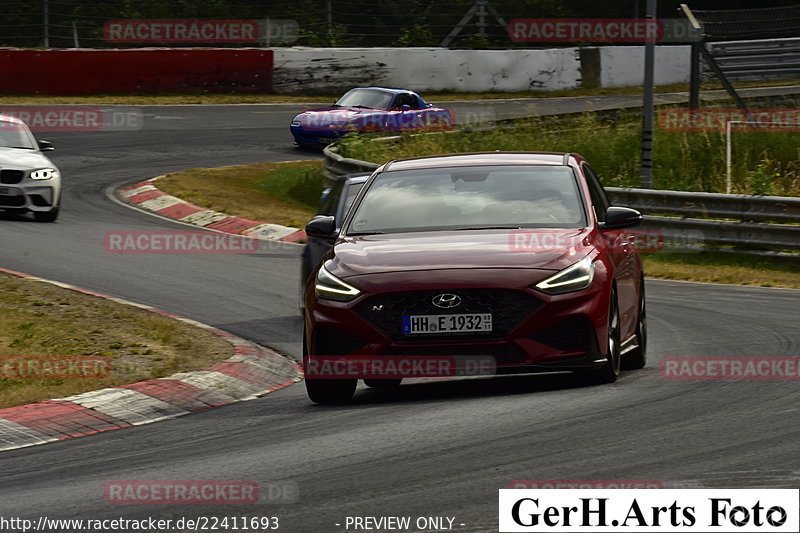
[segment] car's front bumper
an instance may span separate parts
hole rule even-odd
[[[46,211],[50,211],[59,204],[60,187],[58,183],[36,184],[16,184],[12,185],[0,184],[0,209],[5,210]]]
[[[343,303],[317,299],[313,292],[313,281],[307,286],[306,341],[308,357],[389,357],[400,358],[441,357],[492,360],[495,374],[547,372],[598,368],[605,363],[608,316],[609,286],[604,268],[600,267],[591,286],[587,290],[550,297],[531,288],[530,271],[508,270],[482,270],[471,280],[454,281],[454,271],[439,271],[405,274],[400,285],[393,285],[393,290],[381,289],[380,276],[347,279],[364,290],[365,294],[351,302]],[[463,313],[493,312],[494,332],[487,334],[447,335],[403,335],[399,328],[403,314],[447,314],[447,311],[424,308],[431,296],[438,293],[481,294],[479,298],[465,297]],[[553,272],[542,272],[542,279]]]

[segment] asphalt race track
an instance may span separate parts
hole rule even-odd
[[[453,516],[455,531],[497,531],[497,490],[517,480],[657,480],[666,487],[749,488],[796,488],[800,483],[800,394],[796,381],[675,381],[662,378],[658,361],[669,356],[800,356],[800,292],[648,280],[649,366],[643,370],[625,373],[614,386],[577,387],[568,376],[513,377],[404,385],[396,393],[360,389],[351,405],[327,408],[310,404],[301,383],[258,399],[160,423],[109,432],[0,454],[0,499],[3,516],[96,519],[125,517],[278,516],[281,532],[343,532],[346,516]],[[58,224],[44,224],[9,215],[0,219],[0,266],[144,303],[213,325],[298,357],[302,321],[297,312],[299,246],[288,245],[255,255],[111,255],[103,250],[103,234],[110,230],[178,229],[182,226],[114,203],[106,193],[113,187],[183,168],[320,157],[293,149],[287,125],[298,106],[142,107],[146,119],[142,131],[40,134],[57,146],[53,158],[66,177],[64,205]],[[238,506],[110,504],[103,499],[103,484],[117,480],[252,480],[263,486],[282,483],[299,490],[285,500]]]

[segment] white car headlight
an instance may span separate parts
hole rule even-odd
[[[297,115],[292,119],[291,124],[293,126],[300,126],[301,122],[302,115]]]
[[[59,177],[59,171],[53,168],[40,168],[42,169],[37,169],[30,172],[30,178],[36,180],[45,180],[54,179]]]
[[[588,288],[592,283],[594,272],[594,263],[591,257],[587,256],[581,260],[536,284],[535,288],[547,294],[554,295],[577,291]]]
[[[318,271],[315,286],[315,293],[318,298],[343,302],[347,302],[353,300],[361,294],[360,290],[344,282],[332,274],[326,268],[324,264]]]

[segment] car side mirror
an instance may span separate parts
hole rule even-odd
[[[601,224],[601,229],[620,229],[638,226],[642,222],[643,217],[639,211],[626,207],[612,206],[607,209],[605,219]]]
[[[40,151],[51,151],[55,150],[53,145],[50,141],[44,140],[37,140],[38,146]]]
[[[331,216],[317,216],[307,223],[305,230],[307,235],[312,237],[332,239],[339,235],[336,228],[335,217]]]

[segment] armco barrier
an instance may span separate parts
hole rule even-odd
[[[136,49],[96,50],[92,49],[42,50],[0,49],[1,74],[0,79],[0,94],[39,94],[64,95],[152,92],[216,92],[259,93],[272,92],[273,52],[267,49],[201,48],[142,48]]]
[[[800,198],[788,197],[732,195],[706,193],[610,187],[606,188],[613,203],[639,209],[645,216],[644,227],[661,231],[666,239],[682,243],[687,235],[699,235],[703,244],[715,246],[742,246],[759,250],[781,251],[786,250],[800,251]],[[329,178],[356,172],[370,172],[378,168],[379,164],[341,157],[333,144],[323,150],[325,157],[324,165]],[[675,217],[657,215],[680,215]]]

